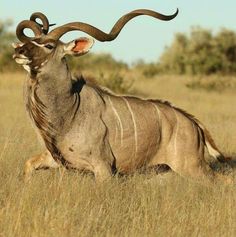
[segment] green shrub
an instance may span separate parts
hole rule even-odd
[[[151,78],[155,76],[160,73],[160,70],[157,64],[151,63],[152,64],[147,64],[145,68],[143,70],[143,75],[148,78]]]
[[[9,31],[9,27],[12,25],[12,21],[8,20],[4,20],[6,21],[0,21],[0,71],[14,70],[18,69],[17,65],[16,64],[12,58],[13,50],[12,46],[11,45],[12,42],[16,41],[15,36],[12,32]]]
[[[159,64],[162,72],[168,72],[172,74],[186,74],[197,75],[201,74],[208,75],[217,73],[228,74],[232,74],[236,72],[236,33],[230,30],[223,29],[215,35],[209,30],[204,29],[199,27],[193,27],[189,35],[181,33],[176,34],[173,42],[170,46],[166,48],[164,52],[160,58]]]
[[[120,94],[125,94],[129,92],[134,82],[135,81],[131,78],[126,78],[125,76],[118,72],[113,72],[115,73],[103,74],[105,73],[100,73],[98,78],[97,79],[97,80],[99,83],[101,85],[108,88],[114,92]]]

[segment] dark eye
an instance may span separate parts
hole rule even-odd
[[[50,44],[46,44],[45,47],[51,50],[52,48],[53,50],[54,46]]]

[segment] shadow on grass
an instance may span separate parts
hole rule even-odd
[[[236,155],[233,155],[231,158],[230,156],[231,160],[230,159],[228,163],[232,168],[236,169]]]
[[[216,160],[217,161],[212,161],[210,164],[210,165],[213,170],[225,173],[226,172],[235,172],[236,170],[236,154],[234,154],[230,156],[227,156],[227,162],[221,163],[220,162]]]

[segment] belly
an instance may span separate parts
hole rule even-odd
[[[142,133],[138,134],[141,136],[138,136],[136,142],[135,140],[135,136],[131,136],[125,137],[122,144],[116,144],[112,141],[110,142],[112,150],[116,160],[116,167],[119,172],[125,173],[129,173],[147,165],[152,158],[156,153],[158,149],[158,145],[159,137],[157,133],[152,133],[148,134],[150,135],[144,134],[146,135],[141,137]]]

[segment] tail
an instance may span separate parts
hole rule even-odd
[[[202,124],[198,123],[198,124],[202,131],[204,138],[204,142],[210,155],[217,159],[218,161],[222,163],[227,162],[227,158],[225,158],[225,156],[220,152],[215,143],[209,132]]]

